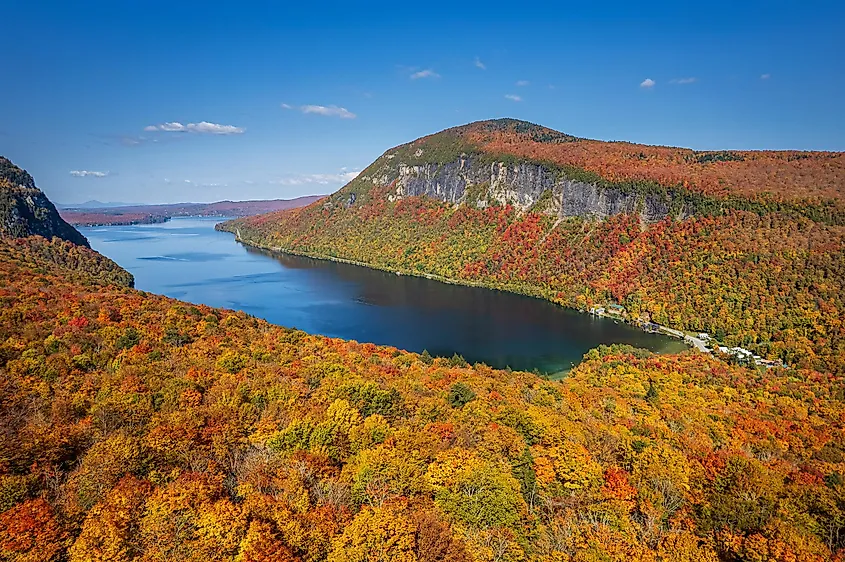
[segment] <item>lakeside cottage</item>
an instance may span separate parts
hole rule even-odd
[[[610,304],[607,308],[607,313],[615,315],[624,316],[626,311],[624,307],[620,305],[616,304]]]

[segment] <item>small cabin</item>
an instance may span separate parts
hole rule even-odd
[[[607,306],[607,311],[609,314],[620,315],[620,316],[625,314],[625,309],[623,306],[616,304],[611,304]]]

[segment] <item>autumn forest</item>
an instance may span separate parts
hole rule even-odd
[[[6,199],[0,241],[0,561],[445,562],[624,562],[845,561],[845,333],[845,224],[842,153],[701,152],[584,140],[524,122],[499,120],[452,129],[391,150],[340,191],[303,208],[239,219],[220,226],[250,245],[525,294],[584,311],[599,305],[620,304],[629,318],[702,333],[786,364],[772,368],[744,365],[694,350],[664,356],[628,346],[604,345],[592,350],[559,382],[534,374],[366,343],[321,337],[266,322],[241,312],[192,304],[135,289],[132,275],[103,255],[61,235],[68,227],[51,206],[11,212],[41,195],[27,174],[6,160],[0,185]],[[460,200],[448,200],[439,175],[476,165],[478,170],[529,170],[543,186],[529,205],[494,183],[460,185]],[[563,203],[569,189],[596,190],[588,211],[575,216]],[[422,176],[436,178],[433,194],[408,192]]]

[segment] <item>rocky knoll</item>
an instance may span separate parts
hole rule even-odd
[[[16,166],[8,159],[0,156],[0,234],[13,237],[22,237],[38,235],[48,239],[57,237],[81,246],[90,247],[87,239],[74,228],[61,218],[54,205],[36,185],[31,175],[24,170]]]

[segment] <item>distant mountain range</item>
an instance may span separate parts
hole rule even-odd
[[[290,199],[235,201],[222,201],[211,203],[184,203],[153,205],[127,205],[115,204],[111,206],[95,201],[90,201],[78,207],[65,207],[60,210],[61,216],[71,224],[79,226],[117,225],[132,224],[146,224],[163,222],[174,216],[197,216],[242,217],[306,206],[322,198],[321,194]]]
[[[91,200],[77,204],[67,204],[57,203],[56,207],[60,209],[94,209],[111,208],[122,207],[138,205],[134,203],[114,202],[101,202],[97,200]]]

